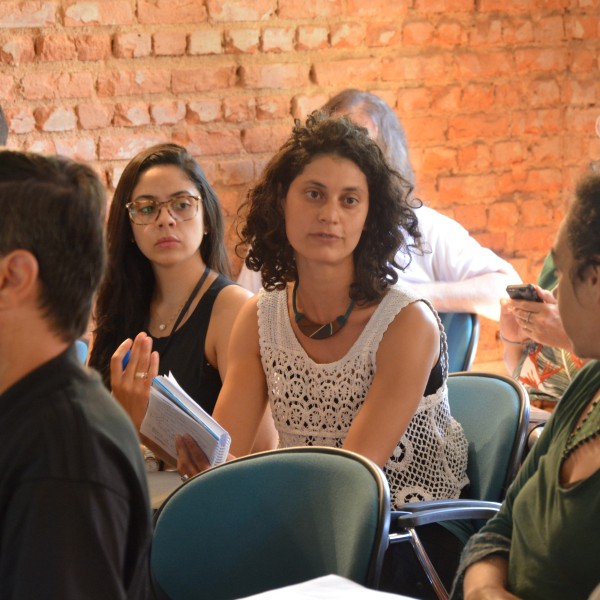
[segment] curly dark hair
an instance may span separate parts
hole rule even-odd
[[[566,221],[566,229],[567,237],[574,259],[574,272],[570,275],[583,279],[586,269],[591,265],[600,265],[600,175],[595,174],[588,176],[581,180],[576,189],[575,201],[570,206]]]
[[[368,182],[369,208],[364,231],[354,252],[355,280],[350,289],[350,296],[359,303],[377,302],[398,279],[396,269],[400,268],[394,257],[399,250],[410,257],[411,250],[419,247],[420,235],[417,218],[413,209],[420,206],[420,202],[412,197],[412,185],[390,167],[377,143],[370,138],[366,129],[356,125],[346,117],[333,118],[319,110],[309,116],[305,125],[297,121],[289,138],[267,165],[257,185],[249,191],[246,201],[240,209],[240,215],[246,215],[241,227],[238,249],[250,247],[245,262],[249,269],[261,272],[263,286],[266,290],[283,289],[286,283],[297,279],[297,275],[294,253],[285,233],[284,203],[291,183],[317,155],[334,155],[353,161],[364,174]]]
[[[107,227],[108,257],[107,271],[100,288],[94,312],[96,322],[95,337],[89,363],[100,372],[108,388],[110,380],[110,358],[120,343],[127,338],[133,337],[147,326],[151,300],[155,284],[154,274],[150,262],[132,241],[132,230],[126,206],[142,174],[152,167],[162,165],[173,165],[179,167],[196,186],[201,197],[205,225],[208,231],[203,238],[199,251],[206,266],[220,273],[230,277],[230,265],[224,240],[224,221],[219,201],[200,166],[185,148],[170,142],[153,146],[138,153],[125,167],[115,191],[110,209]]]

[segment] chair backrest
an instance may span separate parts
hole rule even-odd
[[[79,339],[75,341],[75,346],[78,358],[81,363],[85,365],[87,360],[88,350],[88,346],[85,341]]]
[[[467,371],[472,365],[477,350],[480,329],[478,316],[473,313],[439,313],[440,318],[444,327],[447,337],[449,361],[449,372]]]
[[[335,448],[303,447],[259,453],[223,464],[188,480],[166,500],[155,516],[155,529],[151,555],[153,582],[157,596],[180,600],[203,597],[215,600],[241,597],[330,574],[337,574],[366,585],[374,585],[378,580],[389,531],[389,490],[385,476],[374,463],[356,454]]]
[[[527,392],[520,383],[506,376],[488,373],[468,372],[451,373],[448,378],[448,396],[452,415],[462,426],[469,444],[467,473],[470,479],[469,498],[499,502],[503,499],[508,486],[512,481],[521,463],[525,445],[529,414],[529,401]]]

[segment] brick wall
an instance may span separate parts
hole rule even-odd
[[[112,190],[128,157],[149,144],[170,140],[186,145],[197,155],[219,194],[231,224],[236,207],[268,158],[288,134],[293,117],[303,116],[340,89],[350,86],[373,90],[394,106],[406,127],[421,197],[430,205],[459,220],[476,238],[512,262],[525,280],[535,279],[577,178],[591,159],[600,157],[600,141],[594,137],[594,121],[600,113],[600,21],[597,0],[30,0],[0,1],[0,97],[9,119],[11,147],[42,152],[58,152],[91,162]],[[484,321],[477,362],[493,361],[500,357],[495,324]]]

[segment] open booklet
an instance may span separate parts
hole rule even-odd
[[[231,440],[229,434],[181,388],[171,373],[167,376],[158,376],[154,378],[151,385],[149,402],[145,417],[141,425],[140,432],[159,446],[172,457],[176,457],[175,435],[188,434],[195,440],[206,455],[211,465],[214,466],[226,461],[228,454]]]

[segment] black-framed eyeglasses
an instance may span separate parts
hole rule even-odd
[[[165,207],[174,220],[179,221],[191,220],[197,215],[199,202],[201,201],[201,197],[195,196],[188,194],[177,194],[168,200],[160,202],[152,199],[143,199],[135,200],[126,204],[126,206],[131,222],[137,225],[146,225],[151,224],[157,221],[162,208]]]

